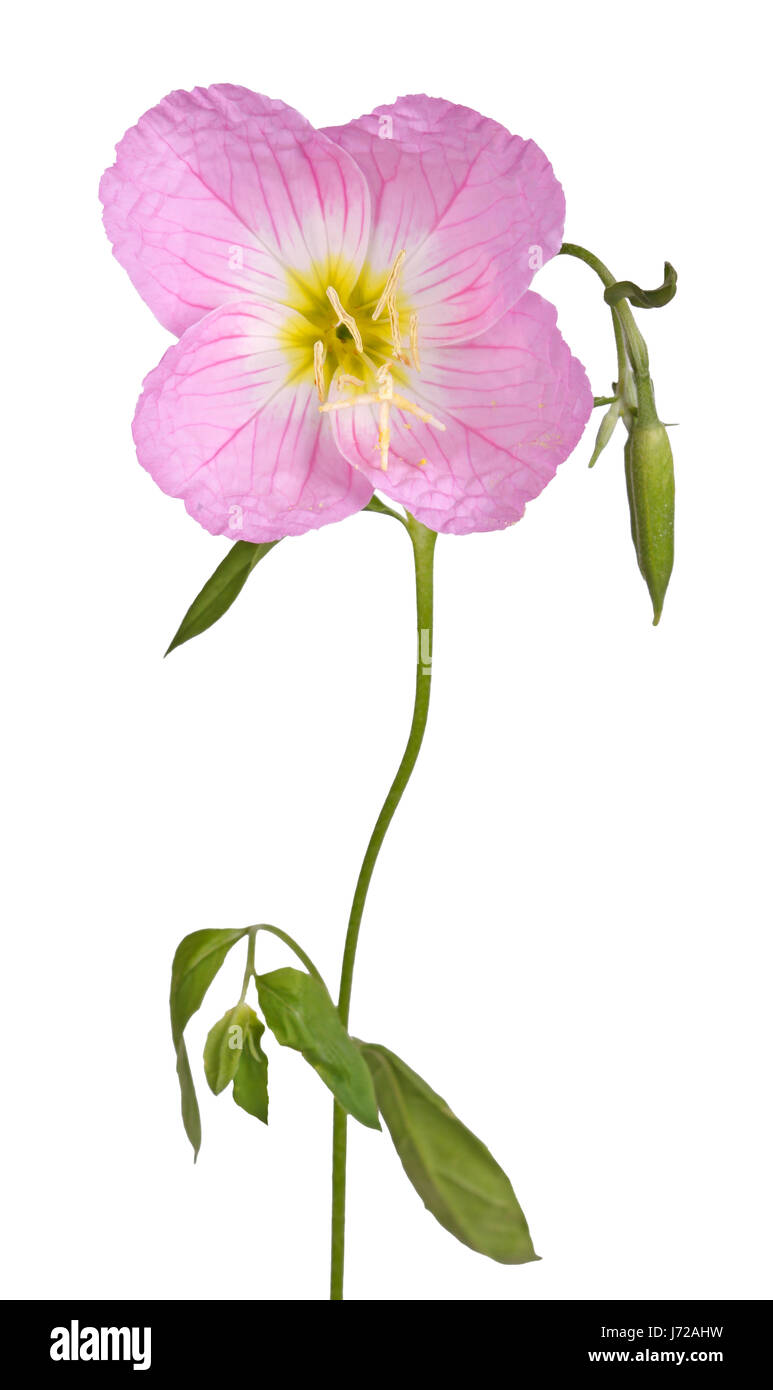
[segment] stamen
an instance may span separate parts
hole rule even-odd
[[[379,319],[390,296],[394,294],[402,265],[406,256],[406,251],[404,247],[398,254],[390,272],[381,296],[372,315],[373,322]]]
[[[399,319],[394,293],[391,293],[387,301],[387,307],[389,315],[392,344],[395,357],[400,361],[408,365],[408,360],[403,352]]]
[[[390,404],[389,400],[383,400],[380,405],[379,415],[378,445],[380,452],[380,466],[383,471],[387,471],[390,439],[389,416]]]
[[[346,312],[336,291],[332,286],[328,286],[326,292],[328,298],[335,312],[338,316],[337,325],[344,324],[351,334],[358,352],[363,352],[363,341],[358,327],[354,318]]]
[[[412,415],[442,431],[446,429],[445,425],[415,403],[395,392],[391,373],[393,364],[389,359],[376,372],[377,392],[361,392],[351,398],[325,402],[319,405],[319,411],[326,413],[353,408],[360,405],[379,405],[377,447],[380,453],[380,467],[387,472],[390,441],[390,410],[393,405],[402,412]],[[347,374],[339,373],[336,378],[337,384],[363,385],[358,379]],[[427,459],[422,459],[417,466],[426,466]],[[411,428],[406,422],[405,428]]]
[[[411,414],[417,417],[425,423],[430,424],[443,431],[447,428],[444,424],[409,400],[398,394],[393,394],[393,404],[400,410]]]
[[[380,396],[372,393],[364,393],[355,398],[343,400],[329,401],[325,402],[319,406],[320,412],[329,412],[346,409],[365,404],[378,404],[380,401]]]
[[[413,365],[416,371],[421,371],[418,341],[418,313],[411,313],[409,322],[410,342],[410,349]]]
[[[380,403],[379,413],[378,445],[380,452],[380,461],[382,470],[387,472],[390,437],[389,418],[390,407],[393,400],[393,384],[391,374],[391,364],[387,361],[378,369],[376,376],[379,386],[378,398]]]
[[[314,376],[318,397],[320,402],[324,401],[325,395],[325,390],[323,368],[326,355],[326,350],[324,342],[321,339],[314,342]]]

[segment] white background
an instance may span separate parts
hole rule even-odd
[[[476,107],[545,148],[567,193],[566,237],[594,248],[620,277],[658,284],[666,257],[680,270],[678,298],[664,311],[640,316],[678,469],[678,558],[660,629],[654,629],[629,537],[619,437],[588,474],[594,428],[514,530],[438,543],[433,709],[424,752],[375,874],[356,972],[352,1030],[400,1052],[486,1141],[513,1179],[543,1261],[505,1269],[459,1246],[423,1211],[386,1137],[351,1126],[347,1294],[362,1301],[770,1296],[769,1008],[771,488],[768,412],[770,329],[766,313],[769,153],[762,102],[768,50],[756,6],[672,3],[631,6],[474,4],[172,3],[20,5],[6,21],[3,304],[3,646],[6,663],[7,906],[2,949],[4,1292],[9,1295],[319,1299],[327,1292],[330,1095],[298,1055],[272,1047],[270,1129],[200,1087],[205,1142],[196,1169],[182,1130],[167,1013],[169,964],[178,939],[192,930],[270,920],[299,936],[333,986],[358,862],[408,729],[415,653],[410,546],[397,525],[368,515],[282,545],[255,574],[227,619],[165,662],[160,658],[188,603],[226,550],[157,489],[135,462],[129,427],[141,380],[170,342],[113,258],[100,225],[97,182],[124,130],[170,89],[227,80],[284,98],[318,124],[340,123],[404,92],[424,91]],[[601,394],[615,370],[608,314],[591,271],[562,257],[536,280]],[[234,999],[243,966],[235,956],[189,1031],[196,1070],[205,1030]],[[266,941],[262,964],[290,963]]]

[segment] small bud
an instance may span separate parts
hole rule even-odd
[[[615,428],[624,408],[623,398],[617,398],[612,403],[602,419],[597,435],[593,452],[588,467],[593,468],[597,460],[612,438]]]
[[[625,469],[633,539],[640,570],[647,584],[654,610],[654,626],[659,622],[673,565],[674,547],[674,475],[672,451],[665,426],[655,417],[650,423],[644,423],[634,420],[625,448]]]

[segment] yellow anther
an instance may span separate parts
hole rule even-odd
[[[314,344],[314,376],[318,397],[321,402],[325,400],[325,389],[323,367],[326,355],[326,349],[323,340],[317,340]]]
[[[444,432],[447,427],[428,412],[422,409],[414,403],[398,394],[394,392],[392,399],[395,406],[400,410],[411,414],[417,417],[423,422],[429,424]]]
[[[416,371],[421,371],[418,341],[418,317],[417,313],[411,313],[409,322],[410,344],[410,351],[413,365]]]
[[[334,310],[338,317],[336,326],[344,324],[351,334],[358,352],[363,352],[363,341],[358,327],[354,318],[346,312],[336,291],[332,286],[328,286],[326,292],[328,298]]]
[[[372,315],[373,321],[377,321],[381,316],[382,312],[390,297],[394,295],[401,268],[406,256],[406,251],[404,247],[398,254],[387,279],[385,286]]]
[[[408,364],[408,360],[403,352],[399,319],[394,294],[391,294],[387,301],[387,307],[389,315],[391,336],[394,355],[401,362]]]

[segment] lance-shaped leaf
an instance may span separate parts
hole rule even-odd
[[[361,1043],[360,1047],[373,1077],[379,1108],[388,1128],[405,1171],[429,1211],[453,1235],[470,1248],[502,1263],[519,1264],[537,1260],[526,1221],[508,1178],[484,1144],[463,1125],[440,1096],[396,1055],[380,1045]]]
[[[244,541],[237,541],[206,583],[189,608],[167,650],[166,655],[180,645],[203,632],[216,622],[230,607],[241,591],[249,575],[261,559],[265,557],[278,541],[256,544]]]
[[[321,980],[291,967],[286,967],[256,978],[260,1006],[268,1025],[280,1044],[298,1050],[321,1076],[343,1108],[368,1127],[380,1129],[374,1088],[367,1065],[342,1023],[334,1004]]]
[[[213,1027],[208,1035],[204,1051],[204,1067],[208,1085],[218,1095],[233,1081],[233,1098],[238,1105],[267,1124],[268,1117],[267,1060],[260,1043],[264,1027],[251,1007],[242,1001],[227,1012]]]
[[[200,1114],[183,1035],[184,1029],[190,1018],[199,1008],[207,990],[232,946],[247,934],[248,928],[236,930],[205,929],[188,934],[179,945],[173,961],[170,997],[170,1008],[173,1040],[177,1057],[177,1071],[181,1092],[182,1114],[185,1131],[193,1147],[195,1161],[201,1144]]]

